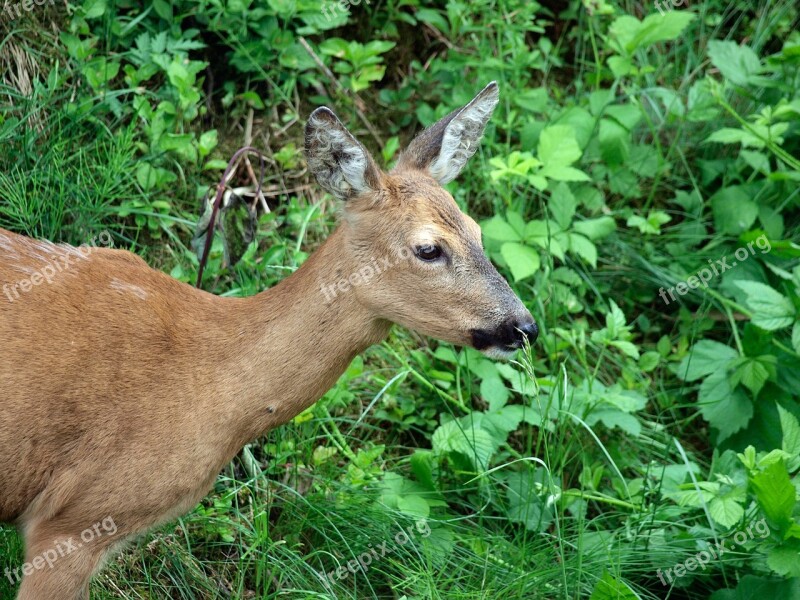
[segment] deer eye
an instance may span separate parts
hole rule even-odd
[[[417,247],[416,252],[416,256],[421,260],[429,262],[434,261],[440,257],[442,253],[442,251],[440,247],[433,245],[425,245]]]

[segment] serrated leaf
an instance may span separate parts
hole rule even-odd
[[[548,207],[553,218],[560,226],[564,230],[568,229],[574,216],[577,203],[573,194],[565,183],[560,183],[553,189],[548,203]]]
[[[728,495],[723,497],[715,497],[709,502],[708,506],[710,515],[713,520],[724,527],[728,528],[732,527],[739,522],[744,514],[744,509],[737,499]]]
[[[629,586],[621,580],[616,578],[607,571],[605,571],[594,587],[589,600],[639,600],[639,596],[631,590]]]
[[[740,45],[733,41],[711,40],[708,44],[708,54],[712,63],[728,81],[741,86],[751,83],[754,77],[760,72],[761,68],[759,57],[752,49],[747,46]]]
[[[761,472],[752,477],[751,484],[756,494],[757,500],[768,520],[780,528],[781,533],[792,524],[792,515],[796,502],[796,491],[790,480],[785,463],[777,462],[767,467]]]
[[[524,244],[512,242],[507,242],[501,248],[501,253],[509,268],[515,281],[519,281],[531,276],[537,272],[540,266],[540,256],[536,250]]]
[[[597,250],[594,244],[589,239],[577,233],[569,233],[570,251],[576,254],[585,260],[595,269],[597,265]]]
[[[592,240],[598,240],[608,236],[616,230],[616,224],[613,218],[608,216],[598,218],[576,221],[572,225],[572,229],[576,232],[581,234]]]
[[[465,423],[466,418],[460,421],[451,421],[437,428],[432,437],[432,445],[435,453],[440,454],[451,452],[457,452],[467,457],[477,469],[486,469],[491,458],[497,450],[498,441],[486,431],[473,423]]]
[[[582,151],[576,139],[575,132],[571,126],[565,125],[553,125],[541,131],[538,147],[538,159],[543,163],[544,167],[570,166],[581,157]]]
[[[747,295],[746,302],[747,306],[754,311],[751,323],[768,331],[775,331],[792,325],[795,321],[796,311],[790,299],[784,296],[768,285],[754,281],[738,280],[733,283]]]
[[[752,200],[751,195],[742,186],[730,186],[719,190],[710,199],[714,220],[715,228],[722,233],[734,235],[738,235],[750,228],[758,217],[758,205]]]
[[[520,241],[521,237],[508,222],[499,216],[495,216],[482,224],[482,233],[488,238],[499,241],[510,242]]]
[[[689,353],[681,362],[677,369],[676,374],[682,380],[691,382],[718,371],[725,371],[730,363],[739,356],[733,348],[712,340],[702,340],[693,346]]]
[[[777,406],[781,424],[782,436],[782,449],[792,456],[800,456],[800,425],[797,418],[791,413],[778,404]]]
[[[741,429],[746,427],[753,415],[753,402],[742,392],[741,388],[732,388],[726,373],[722,371],[717,371],[708,376],[701,385],[698,397],[698,402],[702,416],[709,424],[719,430],[719,437],[717,444],[723,441]]]
[[[800,546],[795,539],[779,546],[770,549],[767,556],[767,565],[777,573],[785,577],[795,578],[800,576]]]
[[[420,496],[416,495],[402,495],[397,497],[397,507],[400,511],[415,517],[422,518],[427,518],[430,513],[430,506],[426,500]]]

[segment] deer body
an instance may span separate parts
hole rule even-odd
[[[3,348],[0,375],[0,521],[16,521],[25,537],[26,561],[31,562],[105,518],[114,519],[114,534],[101,536],[45,566],[24,574],[19,599],[88,598],[89,579],[112,549],[132,537],[190,510],[207,492],[221,468],[250,440],[291,419],[322,396],[360,352],[385,337],[393,321],[458,344],[472,344],[492,354],[505,354],[521,344],[521,332],[534,339],[537,330],[529,314],[480,251],[480,231],[440,187],[436,169],[453,177],[471,154],[497,98],[492,85],[459,113],[454,113],[416,138],[392,173],[378,171],[371,158],[328,110],[314,112],[307,130],[308,165],[325,188],[346,201],[343,223],[298,271],[273,288],[249,298],[221,298],[176,281],[129,252],[95,248],[50,282],[12,300],[0,295],[0,338]],[[32,240],[0,230],[0,283],[12,284],[75,249]],[[392,265],[368,283],[331,296],[319,291],[386,256]],[[458,157],[460,135],[466,136],[467,158]]]

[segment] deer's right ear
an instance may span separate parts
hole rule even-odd
[[[305,152],[309,169],[323,188],[338,198],[347,200],[367,191],[379,189],[380,172],[370,154],[345,127],[331,110],[326,107],[317,108],[310,116],[305,129]]]

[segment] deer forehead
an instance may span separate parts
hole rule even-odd
[[[475,221],[461,211],[451,195],[432,179],[422,174],[409,174],[394,178],[390,189],[390,195],[395,196],[393,204],[396,210],[387,215],[394,223],[405,222],[409,227],[408,234],[416,244],[435,244],[443,242],[454,248],[464,247],[476,245],[481,246],[481,230]]]

